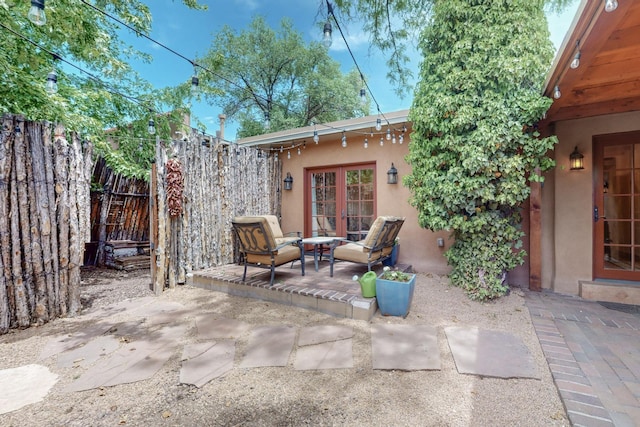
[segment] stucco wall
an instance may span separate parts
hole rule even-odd
[[[552,289],[557,293],[579,294],[579,280],[593,280],[593,158],[592,139],[594,135],[640,130],[640,112],[634,112],[558,122],[555,129],[559,142],[555,150],[556,168],[550,172],[543,188],[543,287]],[[569,170],[569,157],[576,145],[584,157],[584,170],[574,171]]]
[[[449,233],[445,232],[433,233],[418,226],[417,211],[409,204],[410,192],[400,182],[396,185],[387,185],[387,172],[393,162],[398,171],[399,181],[410,170],[404,158],[408,153],[409,137],[401,144],[385,140],[384,146],[380,147],[379,138],[369,138],[368,149],[363,147],[365,135],[347,134],[347,148],[341,146],[340,135],[335,138],[323,137],[316,146],[310,137],[299,156],[296,149],[291,151],[291,159],[287,159],[286,148],[280,156],[283,164],[283,176],[290,172],[294,180],[292,191],[282,191],[282,226],[284,232],[304,230],[304,171],[308,168],[343,165],[352,163],[371,162],[376,163],[376,196],[377,200],[376,215],[386,215],[405,216],[406,220],[399,234],[400,242],[399,263],[412,265],[415,271],[448,274],[449,268],[443,254],[449,243]],[[445,238],[445,248],[438,248],[437,237]]]

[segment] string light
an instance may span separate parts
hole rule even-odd
[[[192,76],[191,83],[191,95],[194,97],[198,95],[199,91],[199,80],[197,67],[194,64],[194,75]]]
[[[367,149],[368,147],[368,140],[365,136],[364,143],[364,148]]]
[[[328,49],[332,44],[332,28],[331,24],[328,20],[324,25],[323,32],[323,38],[322,42],[324,46]]]
[[[384,146],[384,140],[381,136],[380,141],[380,146]]]
[[[45,0],[31,0],[31,4],[30,8],[28,12],[28,19],[34,24],[38,26],[42,26],[46,24],[45,4]]]
[[[291,157],[290,150],[288,150],[287,153],[287,159],[290,159]]]
[[[579,46],[579,41],[577,41],[576,44],[576,52],[574,57],[571,63],[570,64],[570,68],[572,69],[576,69],[579,67],[581,54]]]
[[[606,0],[605,5],[605,11],[607,12],[611,12],[617,9],[618,5],[618,1],[616,0]]]
[[[396,144],[396,137],[395,133],[393,133],[392,138],[392,144]]]
[[[148,123],[148,133],[152,135],[156,133],[155,124],[153,119],[151,118]]]
[[[399,144],[403,144],[404,140],[404,136],[405,135],[401,134],[399,136]]]
[[[380,131],[382,128],[381,121],[382,120],[378,117],[376,121],[376,125],[375,127],[376,131]]]
[[[45,87],[46,92],[51,95],[57,93],[58,89],[57,78],[57,73],[55,67],[55,63],[58,59],[57,55],[53,55],[54,59],[54,63],[52,71],[47,75],[47,77]]]
[[[558,85],[557,84],[554,88],[553,95],[554,99],[559,99],[562,95],[560,89]]]
[[[391,140],[391,132],[389,127],[386,132],[386,138],[387,140]]]
[[[345,148],[347,147],[347,141],[345,131],[343,131],[342,136],[342,147]]]

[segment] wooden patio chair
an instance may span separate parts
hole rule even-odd
[[[231,222],[240,245],[240,249],[244,264],[244,270],[242,281],[246,280],[247,265],[265,268],[269,268],[271,272],[270,285],[274,285],[275,267],[297,260],[301,261],[301,267],[302,277],[305,273],[304,252],[300,237],[287,238],[277,243],[268,219],[264,216],[254,216],[250,217],[237,217]]]
[[[335,241],[330,247],[330,276],[333,277],[333,267],[336,260],[347,261],[357,263],[366,264],[369,272],[372,266],[385,260],[391,257],[391,253],[397,236],[404,222],[405,218],[392,217],[386,216],[379,216],[373,223],[365,239],[357,242],[351,242],[346,239],[340,239]]]

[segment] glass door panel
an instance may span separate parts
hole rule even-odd
[[[595,171],[594,254],[594,277],[599,278],[608,278],[626,280],[640,280],[640,255],[640,133],[604,136],[594,138]],[[597,214],[599,208],[601,214]]]
[[[317,172],[310,175],[311,187],[310,194],[311,192],[311,237],[326,236],[337,236],[336,227],[337,223],[336,210],[336,172]]]

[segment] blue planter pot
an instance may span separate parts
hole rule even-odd
[[[379,277],[376,280],[376,297],[378,306],[383,316],[400,316],[405,317],[408,315],[412,300],[415,287],[416,276],[414,273],[409,282],[401,282],[386,280]]]
[[[383,265],[392,267],[396,265],[398,257],[399,248],[399,244],[397,244],[393,246],[393,247],[390,258],[387,259],[382,262]]]

